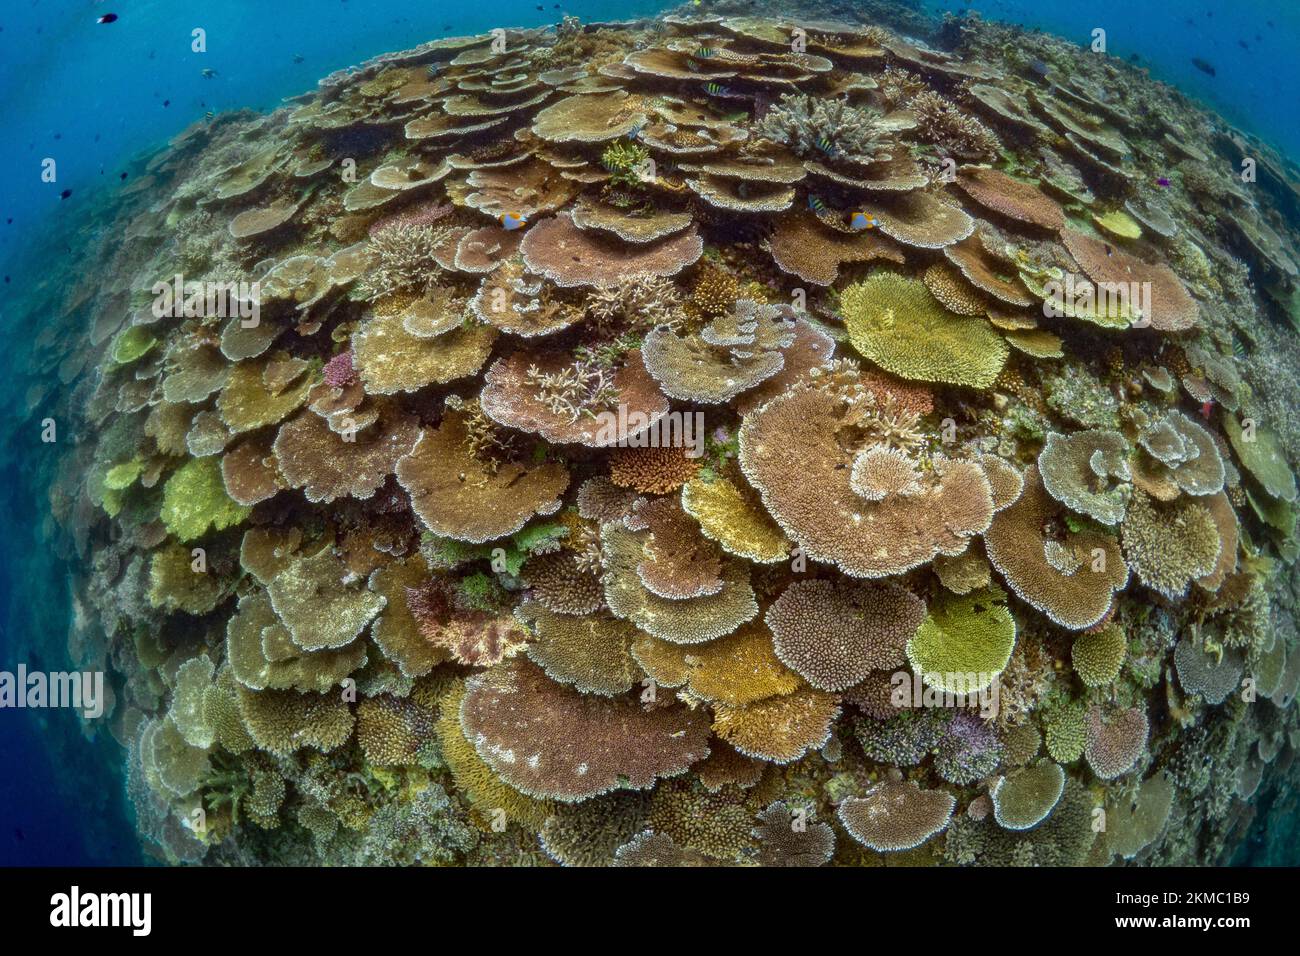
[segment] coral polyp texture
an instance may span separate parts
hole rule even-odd
[[[1300,185],[1276,154],[1127,64],[1040,34],[950,16],[923,41],[885,24],[730,15],[731,1],[654,19],[435,40],[331,75],[276,111],[210,116],[143,161],[141,178],[101,212],[106,283],[77,289],[59,308],[82,325],[73,355],[43,354],[71,390],[76,439],[50,501],[82,568],[75,654],[112,672],[112,732],[123,747],[142,842],[166,863],[679,866],[1215,864],[1229,861],[1250,826],[1260,790],[1295,793],[1299,661],[1296,558],[1300,293],[1294,252]],[[256,286],[217,315],[196,299],[158,310],[153,289],[184,280]],[[1256,180],[1236,182],[1242,155],[1253,156]]]

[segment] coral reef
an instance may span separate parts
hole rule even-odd
[[[203,121],[148,160],[152,184],[103,213],[119,243],[102,251],[108,293],[81,292],[51,309],[81,329],[39,362],[71,385],[77,435],[49,501],[83,570],[76,592],[113,690],[142,839],[161,861],[429,865],[695,866],[1209,864],[1230,858],[1255,793],[1284,785],[1297,743],[1297,481],[1300,445],[1293,180],[1261,151],[1260,182],[1248,191],[1193,169],[1235,165],[1246,145],[1237,132],[1122,62],[968,15],[945,23],[946,49],[926,47],[883,24],[807,22],[805,51],[790,49],[789,21],[725,12],[512,32],[504,51],[488,36],[438,40],[340,72],[268,115],[239,114]],[[259,282],[259,322],[241,326],[240,312],[154,315],[146,290],[182,266],[206,282]],[[1159,196],[1143,186],[1180,168]],[[1206,161],[1187,158],[1193,128]],[[210,232],[201,245],[178,222]]]

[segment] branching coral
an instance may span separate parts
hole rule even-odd
[[[422,294],[429,293],[438,281],[441,270],[438,258],[445,248],[452,234],[452,227],[398,223],[376,232],[370,239],[370,249],[376,264],[361,280],[358,290],[369,300],[376,300],[407,290]]]
[[[806,94],[784,94],[767,114],[757,128],[758,135],[790,147],[801,156],[825,156],[863,163],[872,162],[889,142],[888,129],[883,126],[879,112],[849,105],[846,100],[817,98]]]
[[[963,111],[953,103],[934,91],[926,90],[910,98],[905,107],[917,117],[920,129],[930,141],[960,156],[968,158],[981,158],[994,155],[1001,145],[997,136],[976,117]]]

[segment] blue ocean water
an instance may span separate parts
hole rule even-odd
[[[283,98],[313,88],[318,78],[382,52],[409,47],[433,38],[555,23],[565,13],[589,20],[650,16],[665,5],[649,0],[499,0],[487,5],[439,0],[114,0],[9,0],[0,10],[0,271],[4,277],[0,322],[7,345],[0,353],[0,384],[6,416],[0,472],[0,513],[8,518],[0,539],[0,670],[22,661],[62,666],[71,605],[65,561],[52,549],[45,523],[50,461],[38,438],[40,415],[15,388],[26,342],[40,331],[30,323],[29,289],[56,270],[82,274],[95,264],[57,261],[39,241],[87,210],[117,184],[130,161],[211,112],[240,108],[271,109]],[[1279,0],[994,0],[967,3],[919,1],[905,4],[934,15],[965,10],[1051,32],[1085,45],[1096,28],[1106,29],[1109,53],[1143,66],[1294,157],[1300,156],[1300,2]],[[121,795],[120,753],[105,730],[90,742],[69,713],[0,711],[0,863],[93,864],[141,862],[128,812]],[[57,162],[57,182],[42,182],[42,161]],[[206,53],[192,50],[196,28],[205,33]],[[114,24],[95,23],[106,12],[119,15]]]
[[[986,19],[1004,21],[1052,33],[1082,45],[1091,45],[1095,28],[1105,30],[1106,53],[1149,69],[1152,76],[1211,106],[1220,115],[1269,142],[1293,159],[1300,155],[1300,68],[1294,58],[1300,47],[1300,3],[1288,0],[1090,0],[1084,4],[1070,0],[974,0],[965,4],[944,0],[924,0],[923,8],[939,16],[945,11],[975,10]],[[1200,60],[1214,70],[1212,77],[1192,61]]]

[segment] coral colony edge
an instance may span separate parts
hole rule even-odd
[[[688,8],[675,16],[441,39],[334,74],[272,113],[216,114],[147,159],[98,214],[97,275],[65,296],[32,361],[62,382],[62,470],[49,501],[80,563],[73,660],[108,674],[105,722],[123,749],[129,795],[146,852],[166,863],[648,866],[1113,865],[1227,864],[1265,813],[1297,813],[1297,483],[1300,448],[1296,170],[1268,148],[1126,63],[1043,34],[952,16],[924,43],[884,24],[769,19]]]

